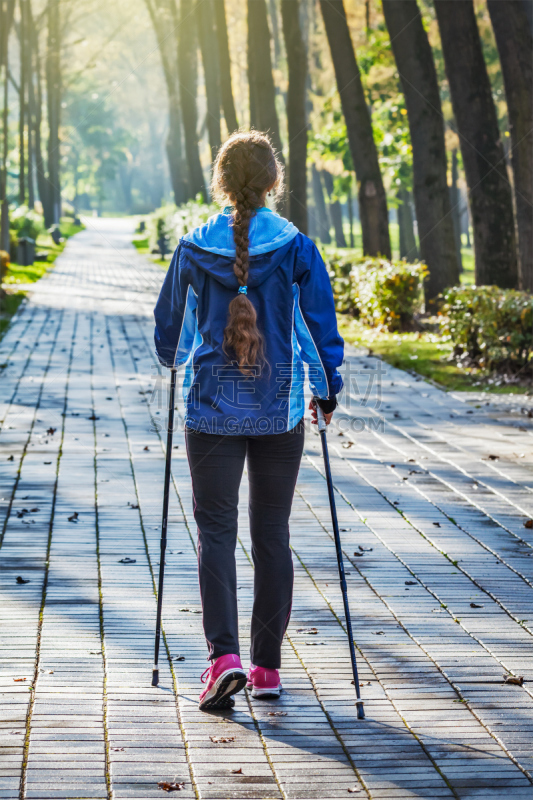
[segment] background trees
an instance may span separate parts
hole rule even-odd
[[[108,4],[95,0],[0,0],[0,58],[2,86],[2,126],[0,198],[4,211],[4,245],[8,236],[7,205],[38,205],[48,226],[58,222],[62,209],[133,212],[147,211],[166,199],[180,204],[199,195],[207,200],[211,161],[221,141],[240,124],[268,130],[286,165],[289,193],[282,212],[322,242],[387,256],[393,252],[412,259],[419,255],[428,265],[427,300],[433,299],[447,286],[457,283],[461,256],[469,269],[471,225],[475,253],[476,281],[531,288],[533,281],[533,145],[531,0],[370,0],[249,0],[121,0]]]

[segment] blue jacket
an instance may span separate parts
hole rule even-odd
[[[290,431],[304,415],[304,360],[309,366],[309,381],[312,394],[321,398],[334,397],[342,388],[342,379],[337,369],[343,361],[343,341],[338,333],[332,291],[326,268],[314,243],[291,223],[263,207],[253,217],[250,224],[250,262],[247,295],[257,311],[258,326],[265,339],[267,365],[256,369],[252,377],[245,377],[223,352],[222,347],[230,301],[236,296],[239,285],[233,270],[235,253],[230,209],[209,219],[206,224],[183,237],[176,249],[155,308],[155,344],[160,363],[169,368],[185,365],[183,389],[187,410],[185,423],[189,428],[210,433],[258,435]]]

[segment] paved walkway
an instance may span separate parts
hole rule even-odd
[[[129,221],[90,219],[91,228],[72,239],[53,271],[40,282],[0,345],[0,532],[1,638],[0,798],[160,798],[159,781],[182,783],[181,798],[370,798],[533,798],[533,530],[523,524],[533,513],[533,430],[526,401],[495,406],[450,396],[389,366],[378,376],[380,361],[351,352],[347,360],[350,391],[329,437],[367,720],[357,721],[318,437],[309,434],[291,524],[296,580],[295,604],[283,654],[284,694],[279,702],[260,702],[241,692],[233,712],[200,713],[196,705],[205,658],[196,570],[195,536],[183,434],[176,434],[164,618],[161,686],[150,688],[164,451],[165,393],[153,355],[151,310],[164,273],[132,249]],[[243,485],[238,569],[243,649],[246,654],[253,581]],[[524,676],[524,685],[503,684],[503,675]]]

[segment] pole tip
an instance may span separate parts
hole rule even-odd
[[[365,717],[363,701],[362,700],[358,700],[356,701],[357,709],[357,718],[361,720],[366,718]]]
[[[152,686],[157,686],[159,682],[159,669],[155,667],[153,668],[152,681]]]

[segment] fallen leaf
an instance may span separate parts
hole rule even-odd
[[[129,502],[128,501],[128,506],[133,509],[138,509],[140,505]]]
[[[287,712],[279,711],[271,711],[273,712],[268,712],[268,715],[271,716],[286,716],[287,714]]]
[[[130,564],[136,563],[136,559],[128,558],[130,557],[126,557],[122,559],[117,563]]]
[[[499,456],[497,455],[488,455],[488,459],[491,460],[498,460],[499,458]]]
[[[32,513],[36,513],[39,512],[40,509],[37,507],[30,509],[31,514]]]
[[[16,682],[24,682],[28,679],[25,677],[20,677],[18,678],[13,678],[13,681]]]
[[[144,451],[148,451],[150,450],[149,446],[145,446],[143,449]]]
[[[344,448],[347,449],[353,446],[353,442],[349,441],[342,444],[343,449]]]
[[[30,580],[28,579],[24,579],[23,577],[19,576],[17,576],[16,581],[17,584],[25,584],[30,582]]]
[[[485,606],[477,604],[473,602],[471,602],[470,605],[471,608],[482,608]]]
[[[71,516],[68,517],[68,521],[71,522],[77,522],[79,516],[78,512],[74,512]]]
[[[383,631],[378,631],[376,632],[370,632],[374,635],[385,635]]]
[[[52,461],[46,461],[42,463],[46,465],[51,465],[52,463]]]
[[[411,458],[409,459],[408,459],[407,463],[416,463],[416,460]]]
[[[88,420],[94,420],[92,421],[99,420],[99,419],[100,418],[93,413],[92,415],[88,417]]]
[[[234,774],[243,774],[243,772],[242,767],[240,768],[231,770],[231,773]]]
[[[14,461],[14,455],[10,455],[7,459],[9,461]]]
[[[28,509],[25,508],[20,510],[17,513],[17,518],[23,518],[25,514],[29,513]]]
[[[437,527],[441,527],[441,524],[438,522],[433,522],[432,524]]]
[[[504,683],[507,684],[522,686],[524,682],[524,677],[522,676],[517,676],[507,675],[502,677],[504,677]]]
[[[352,554],[356,557],[362,557],[364,554],[364,552],[360,552],[356,551]]]
[[[183,661],[185,660],[185,656],[181,655],[178,655],[173,657],[173,660],[178,661]]]
[[[229,743],[235,741],[235,737],[225,737],[209,736],[210,740],[214,743]]]
[[[52,436],[56,432],[56,428],[51,427],[47,429],[46,434]]]
[[[184,607],[177,609],[181,612],[186,612],[196,614],[200,614],[203,613],[199,610],[197,610],[191,609],[187,607]]]
[[[405,581],[405,585],[417,585],[417,581],[407,580]]]
[[[533,519],[529,519],[524,523],[524,527],[529,529],[533,528]]]
[[[295,631],[298,633],[311,635],[315,635],[318,633],[318,629],[314,627],[310,628],[300,628]]]
[[[117,752],[121,751],[124,751],[125,748],[123,747],[114,747],[110,749]]]
[[[361,791],[360,788],[355,787],[353,788],[348,788],[348,793],[357,793]]]
[[[183,789],[185,785],[185,782],[176,783],[174,782],[166,782],[162,781],[157,783],[158,788],[166,792],[179,791]]]

